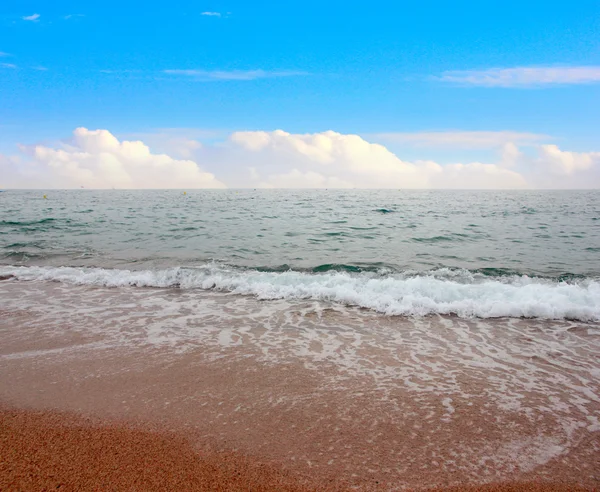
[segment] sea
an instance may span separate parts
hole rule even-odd
[[[311,300],[365,308],[384,315],[417,316],[440,314],[483,318],[514,317],[600,321],[600,191],[552,191],[246,190],[78,191],[7,191],[0,194],[0,274],[24,281],[55,281],[82,286],[175,288],[199,292],[211,290],[251,296],[261,299]]]
[[[143,418],[182,419],[208,439],[272,459],[340,476],[380,476],[393,483],[434,484],[557,475],[596,486],[600,436],[600,191],[237,190],[70,190],[3,191],[0,200],[0,401],[36,408],[54,408]]]

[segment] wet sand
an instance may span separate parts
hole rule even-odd
[[[376,317],[367,312],[315,312],[311,306],[282,306],[279,312],[257,315],[266,305],[252,299],[193,293],[191,310],[181,293],[74,288],[53,284],[1,284],[0,320],[0,393],[2,437],[0,490],[55,489],[59,484],[74,489],[99,488],[109,480],[113,489],[268,490],[339,490],[348,487],[368,490],[471,490],[542,490],[598,490],[600,482],[600,429],[595,428],[600,410],[598,380],[588,376],[599,368],[593,353],[599,327],[583,325],[547,327],[543,322],[516,326],[499,320],[482,325],[462,320],[432,318],[423,329],[413,319]],[[482,348],[500,353],[485,366],[476,350]],[[370,338],[360,346],[353,335],[362,329]],[[557,342],[549,337],[560,337],[562,355],[556,355]],[[345,331],[339,327],[352,321],[356,325]],[[405,336],[402,340],[384,337],[388,334]],[[326,353],[326,342],[337,348]]]
[[[24,411],[1,409],[0,415],[0,490],[122,490],[259,491],[303,492],[316,491],[344,492],[352,489],[341,480],[320,481],[297,473],[285,472],[278,467],[258,462],[236,453],[203,453],[195,450],[184,436],[174,433],[165,433],[149,427],[144,428],[83,418],[64,413]],[[572,484],[556,482],[552,483],[506,483],[429,489],[439,491],[537,491],[578,491],[591,490]],[[385,490],[385,485],[367,484],[360,489]]]
[[[312,484],[310,479],[291,475],[268,465],[260,464],[231,453],[198,453],[183,436],[110,423],[103,423],[66,414],[3,410],[0,415],[0,490],[148,490],[239,490],[296,492],[315,490],[343,490],[326,484]]]

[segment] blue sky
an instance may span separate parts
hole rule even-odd
[[[332,130],[344,134],[358,134],[370,142],[380,142],[404,160],[432,159],[441,164],[474,160],[487,161],[497,154],[497,146],[439,145],[406,136],[428,132],[511,132],[541,135],[536,141],[558,145],[564,151],[587,153],[600,151],[600,2],[496,1],[344,2],[203,2],[195,1],[97,2],[4,0],[0,5],[0,147],[0,152],[9,155],[17,143],[31,144],[68,138],[75,128],[106,129],[121,139],[133,134],[151,135],[144,141],[154,149],[163,129],[204,130],[217,140],[235,131],[284,130],[294,135]]]

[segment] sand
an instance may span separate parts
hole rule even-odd
[[[600,410],[597,351],[600,339],[597,326],[562,323],[549,328],[542,322],[505,320],[485,321],[444,318],[386,318],[366,312],[315,311],[314,305],[265,304],[255,299],[208,293],[131,289],[80,288],[61,284],[0,282],[0,490],[253,490],[596,490],[600,483]]]
[[[288,474],[267,465],[254,462],[241,456],[229,453],[202,453],[195,451],[185,438],[176,434],[159,432],[81,418],[71,415],[52,412],[30,412],[6,410],[0,413],[0,490],[95,490],[99,489],[122,490],[245,490],[262,491],[272,490],[289,491],[342,490],[341,486],[311,485],[309,479]]]
[[[96,419],[85,419],[72,414],[53,412],[41,412],[4,409],[0,414],[0,490],[108,490],[269,491],[338,491],[351,490],[343,481],[331,480],[327,483],[297,474],[293,474],[235,453],[208,453],[195,450],[184,436],[149,428],[142,429],[115,422],[101,422]],[[540,482],[536,483],[508,483],[428,489],[438,491],[547,491],[577,491],[589,490],[573,484]],[[364,490],[383,490],[390,486],[371,484],[360,488]]]

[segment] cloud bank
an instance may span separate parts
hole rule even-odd
[[[448,71],[442,74],[439,80],[464,85],[492,87],[523,87],[566,84],[587,84],[600,82],[600,66],[565,66],[561,67],[530,67],[496,68],[485,70]]]
[[[81,187],[92,188],[225,188],[224,184],[217,180],[213,174],[202,171],[196,163],[190,160],[176,160],[165,154],[153,154],[147,146],[140,141],[120,141],[107,130],[89,130],[85,128],[77,128],[73,133],[72,139],[55,147],[41,145],[29,146],[20,146],[21,156],[0,160],[0,170],[4,162],[3,175],[8,176],[9,187],[12,178],[14,186],[21,187],[77,188]]]
[[[500,145],[496,162],[439,163],[429,160],[406,161],[383,145],[370,142],[361,136],[330,131],[305,134],[294,134],[283,131],[235,131],[219,141],[200,142],[184,129],[179,136],[174,129],[154,140],[148,133],[144,139],[158,142],[164,153],[156,153],[140,140],[120,140],[107,130],[92,130],[77,128],[70,139],[51,145],[19,146],[20,154],[0,157],[0,188],[213,188],[236,187],[265,188],[383,188],[482,189],[561,188],[600,188],[600,152],[570,152],[551,144],[538,144],[535,137],[526,147],[499,137],[491,138],[488,132],[476,132],[475,138]],[[464,146],[472,145],[471,140],[467,139]]]

